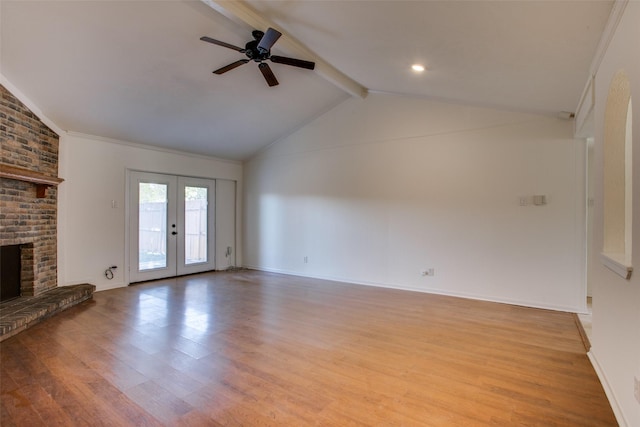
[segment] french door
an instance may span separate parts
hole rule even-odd
[[[215,180],[181,177],[170,175],[140,172],[130,172],[130,222],[130,282],[138,282],[206,271],[215,269]]]

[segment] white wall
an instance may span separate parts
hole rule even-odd
[[[241,163],[155,149],[78,134],[63,134],[61,138],[59,176],[66,180],[59,187],[58,243],[59,247],[59,285],[82,283],[96,284],[98,290],[124,286],[128,283],[127,260],[125,199],[127,191],[126,173],[127,169],[206,178],[217,178],[238,181],[241,190],[242,168]],[[112,265],[118,266],[113,280],[107,280],[104,274],[105,269]],[[240,258],[241,248],[236,247],[236,252]],[[118,208],[112,208],[112,200],[116,202]],[[241,206],[237,205],[236,212],[241,212]]]
[[[571,311],[585,310],[585,204],[585,141],[572,139],[572,123],[549,117],[440,103],[417,98],[372,94],[366,100],[350,99],[292,135],[275,144],[245,164],[245,232],[244,254],[245,266],[272,271],[477,298]],[[546,206],[519,206],[519,199],[536,194],[545,194],[549,200]],[[420,276],[425,268],[435,268],[435,277]]]
[[[594,115],[595,137],[594,155],[595,207],[593,246],[590,252],[594,254],[590,260],[591,281],[593,285],[593,329],[591,356],[622,426],[640,426],[640,403],[634,399],[634,375],[640,380],[640,143],[640,108],[635,107],[640,104],[640,57],[637,45],[640,38],[640,2],[629,1],[620,22],[595,76],[596,100]],[[603,248],[603,177],[602,172],[604,115],[610,82],[619,69],[625,69],[630,81],[633,106],[633,211],[632,262],[634,269],[630,280],[626,280],[604,267],[600,259],[600,253]]]

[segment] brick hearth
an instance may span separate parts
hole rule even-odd
[[[79,285],[66,286],[53,289],[34,297],[21,297],[2,303],[0,310],[0,342],[45,319],[54,315],[59,312],[92,298],[96,286],[88,284],[83,284]]]

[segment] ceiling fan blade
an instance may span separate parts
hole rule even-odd
[[[312,70],[315,68],[315,63],[313,62],[298,59],[279,56],[274,55],[270,56],[270,60],[275,63],[278,63],[298,67],[307,69]]]
[[[213,72],[214,74],[218,74],[219,75],[225,73],[238,67],[249,62],[249,59],[242,59],[237,61],[214,71]]]
[[[269,86],[272,87],[278,85],[279,83],[276,78],[268,64],[264,63],[260,63],[259,68]]]
[[[241,52],[245,52],[245,49],[235,46],[225,42],[221,41],[205,36],[204,36],[199,39],[203,41],[204,41],[224,47]]]
[[[262,52],[268,52],[271,48],[276,42],[282,34],[273,28],[269,28],[260,41],[258,45],[258,49]]]

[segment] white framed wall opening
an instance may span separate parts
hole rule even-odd
[[[632,125],[632,104],[629,80],[625,71],[620,69],[612,79],[606,104],[604,128],[604,237],[602,255],[602,261],[608,268],[623,277],[629,279],[633,269],[632,264]]]

